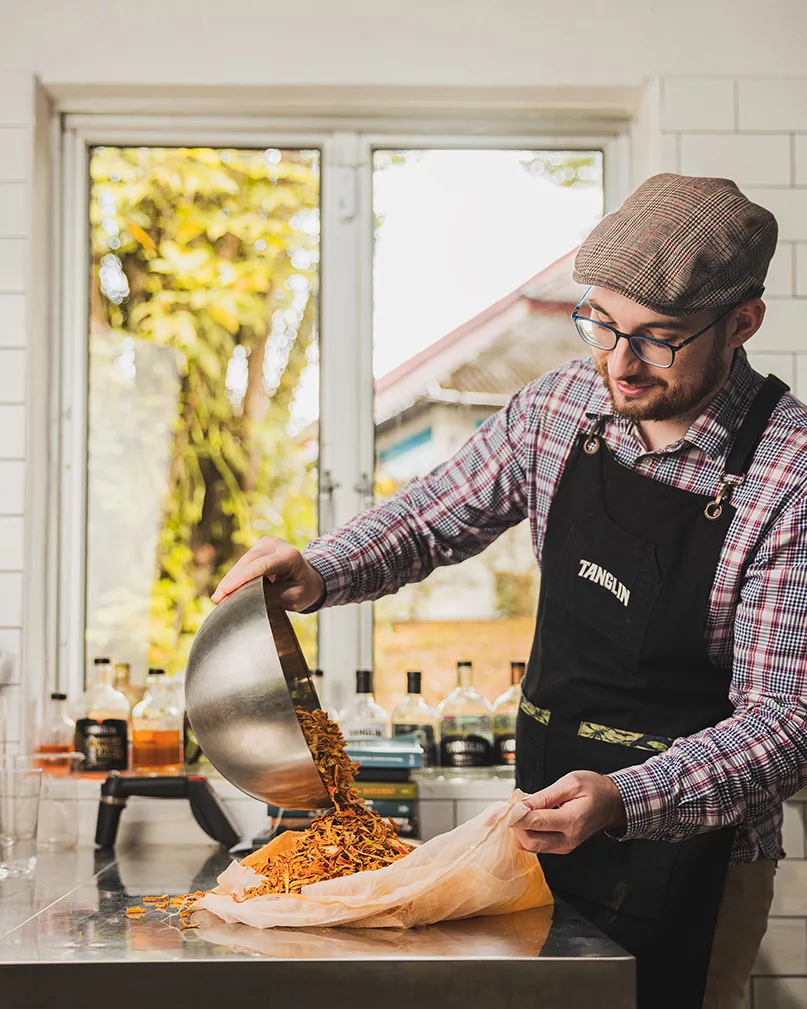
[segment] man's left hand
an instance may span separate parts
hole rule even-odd
[[[610,778],[590,771],[575,771],[566,775],[550,786],[521,800],[532,810],[513,826],[521,848],[538,853],[566,854],[572,851],[591,836],[603,830],[623,831],[626,825],[624,805],[616,786]]]

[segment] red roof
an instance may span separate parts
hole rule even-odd
[[[435,374],[474,358],[499,335],[513,326],[524,316],[534,313],[570,312],[579,299],[583,289],[570,279],[575,248],[545,268],[507,295],[375,381],[376,402],[382,399],[405,397],[432,379]]]

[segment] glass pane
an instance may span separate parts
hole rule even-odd
[[[279,535],[302,547],[316,532],[318,377],[317,308],[319,241],[319,153],[315,151],[97,147],[91,153],[91,235],[89,449],[86,642],[88,658],[101,654],[132,664],[132,681],[141,683],[147,666],[183,669],[193,635],[212,606],[209,597],[219,578],[262,535]],[[310,663],[316,664],[316,618],[300,617],[296,626]]]
[[[374,158],[374,209],[376,217],[374,276],[374,345],[377,496],[385,497],[450,457],[488,416],[500,408],[521,387],[562,362],[586,353],[569,317],[580,293],[571,280],[572,252],[602,215],[602,155],[596,151],[431,150],[427,151],[376,151]],[[422,669],[425,699],[434,704],[455,686],[455,661],[470,658],[476,666],[475,684],[491,701],[509,685],[509,661],[527,659],[533,634],[539,574],[526,521],[506,534],[479,556],[454,567],[438,569],[427,579],[377,603],[375,607],[375,660],[379,699],[388,709],[404,694],[406,669]]]

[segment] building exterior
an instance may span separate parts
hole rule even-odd
[[[377,491],[385,497],[411,478],[425,474],[455,453],[487,417],[505,405],[517,390],[561,363],[585,352],[569,317],[583,290],[570,279],[575,249],[494,304],[376,382]],[[527,615],[534,611],[538,573],[529,541],[529,528],[524,524],[504,535],[484,553],[455,568],[440,569],[422,583],[377,604],[378,615],[388,620],[488,620]]]

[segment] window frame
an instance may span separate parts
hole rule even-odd
[[[382,149],[597,149],[603,152],[605,212],[615,209],[627,193],[629,165],[628,122],[571,123],[572,132],[529,130],[520,121],[510,130],[484,111],[475,122],[461,124],[423,123],[423,132],[398,131],[397,124],[383,121],[353,123],[338,119],[275,119],[255,117],[71,114],[61,117],[59,153],[53,164],[59,178],[55,236],[58,253],[58,329],[53,348],[50,414],[56,448],[50,461],[52,502],[57,519],[48,554],[57,598],[48,619],[56,649],[53,687],[75,697],[83,689],[87,657],[85,651],[88,456],[89,148],[96,145],[123,146],[304,147],[321,151],[320,174],[321,245],[320,252],[320,428],[318,464],[320,533],[341,524],[372,503],[372,482],[375,465],[372,323],[373,261],[372,153]],[[327,672],[324,704],[341,707],[352,693],[354,669],[373,665],[373,604],[322,610],[319,616],[319,663]]]

